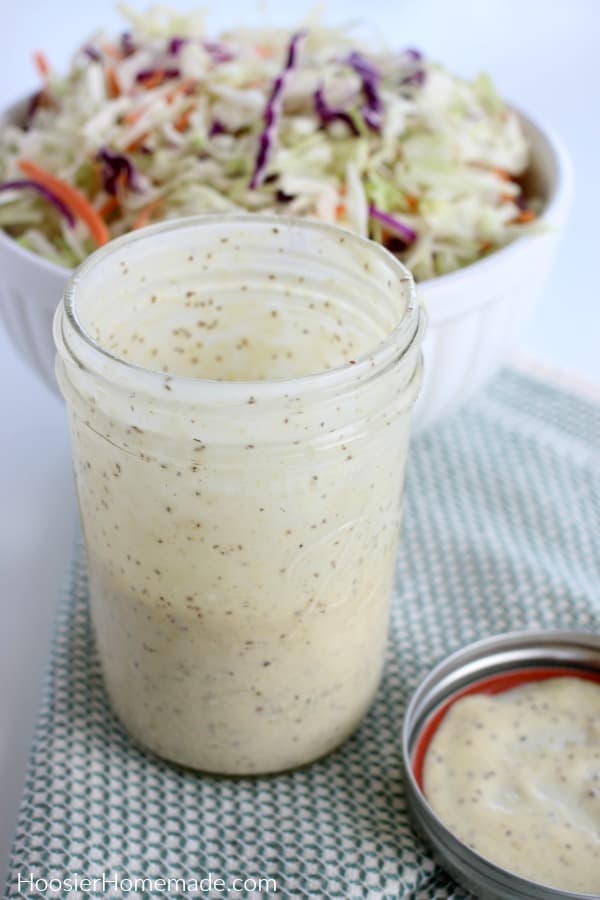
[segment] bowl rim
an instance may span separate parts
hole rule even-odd
[[[552,229],[557,229],[570,204],[574,189],[574,175],[571,157],[564,142],[554,129],[528,114],[524,113],[520,108],[511,103],[510,107],[519,117],[540,139],[550,153],[556,166],[556,178],[550,189],[548,197],[539,220]],[[416,283],[418,289],[426,290],[428,304],[433,298],[433,293],[455,284],[465,278],[471,273],[478,275],[493,268],[511,255],[517,254],[542,235],[538,234],[525,234],[486,256],[452,272]]]
[[[540,139],[553,158],[556,168],[556,177],[539,220],[552,228],[556,228],[562,215],[570,203],[574,188],[574,177],[572,160],[565,144],[553,128],[524,112],[516,105],[507,101],[508,105],[518,116]],[[468,277],[483,276],[486,271],[491,270],[498,264],[503,265],[506,258],[519,253],[540,235],[525,234],[486,256],[459,269],[416,283],[417,289],[425,293],[428,305],[434,300],[436,294]],[[0,242],[12,252],[29,262],[35,262],[41,270],[68,280],[77,269],[64,266],[46,259],[42,256],[22,246],[0,227]],[[30,100],[26,96],[0,111],[0,125],[12,121]]]

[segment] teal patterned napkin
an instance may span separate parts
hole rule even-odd
[[[468,896],[438,868],[409,825],[404,796],[400,744],[404,707],[419,678],[445,654],[476,638],[515,628],[564,627],[600,631],[600,408],[517,373],[505,373],[459,415],[413,442],[386,673],[376,701],[360,730],[338,752],[306,769],[282,776],[237,779],[202,776],[170,766],[135,747],[112,716],[105,697],[88,616],[85,567],[79,554],[73,565],[67,595],[61,609],[22,802],[5,897],[174,897],[395,898],[462,900]],[[52,878],[61,880],[58,892],[39,890]],[[75,877],[97,879],[77,888]]]

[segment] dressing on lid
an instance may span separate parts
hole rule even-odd
[[[447,828],[476,852],[508,870],[557,889],[600,894],[600,683],[579,677],[557,677],[536,681],[493,695],[480,693],[460,698],[450,706],[431,741],[424,761],[423,788],[429,804]]]

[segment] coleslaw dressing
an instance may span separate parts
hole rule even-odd
[[[271,266],[257,273],[244,249],[245,227],[224,222],[162,240],[158,263],[130,252],[107,255],[105,267],[90,271],[85,291],[103,302],[91,302],[83,320],[89,334],[114,356],[103,355],[101,377],[78,368],[59,350],[58,375],[71,415],[75,475],[89,562],[92,614],[107,687],[116,712],[135,737],[155,752],[185,765],[226,774],[277,771],[305,763],[331,750],[354,730],[373,699],[383,664],[394,559],[399,528],[410,410],[420,378],[416,343],[412,359],[375,378],[376,359],[360,362],[408,312],[403,285],[370,317],[358,300],[365,287],[351,271],[327,282],[306,263],[292,272],[288,265],[297,247],[279,255],[278,229],[252,223],[255,249],[276,239]],[[302,376],[347,364],[344,392],[323,383],[316,392]],[[153,370],[153,390],[143,390],[140,370],[122,365],[121,359]],[[371,265],[368,245],[357,266]],[[318,229],[315,236],[325,246],[331,235]],[[199,252],[207,228],[215,238]],[[337,250],[349,267],[343,239]],[[310,241],[300,229],[303,250]],[[353,280],[357,296],[347,298]]]
[[[495,695],[476,694],[454,701],[431,740],[424,763],[424,791],[429,804],[448,829],[482,856],[512,872],[555,888],[600,895],[600,683],[576,677],[559,677],[535,681]]]

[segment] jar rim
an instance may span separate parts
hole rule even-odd
[[[165,379],[180,400],[198,399],[202,390],[211,390],[216,400],[237,399],[249,393],[258,399],[275,399],[299,393],[322,393],[343,389],[346,383],[367,382],[400,361],[420,338],[425,326],[425,314],[412,275],[405,265],[380,244],[351,231],[326,223],[292,216],[245,213],[213,213],[168,220],[124,235],[111,241],[91,254],[75,271],[69,281],[54,320],[55,342],[59,351],[64,348],[79,366],[112,381],[102,369],[109,362],[118,376],[119,385],[152,394],[159,390],[163,396]],[[83,324],[77,310],[77,299],[81,284],[92,269],[126,248],[160,234],[223,224],[251,226],[256,224],[321,233],[326,238],[343,236],[348,243],[379,258],[388,268],[397,288],[401,285],[408,289],[407,306],[398,323],[371,349],[357,356],[356,360],[328,369],[304,375],[278,379],[234,381],[173,374],[139,365],[113,353],[94,338]],[[75,352],[65,333],[65,318],[77,342],[79,352]]]

